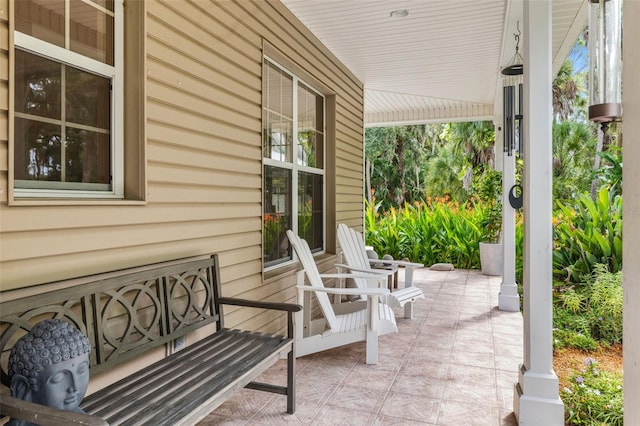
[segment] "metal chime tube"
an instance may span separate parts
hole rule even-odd
[[[512,155],[515,144],[515,100],[515,87],[512,85],[508,85],[503,88],[504,108],[504,151],[510,156]]]
[[[523,91],[524,91],[522,82],[518,86],[518,116],[517,114],[518,122],[518,149],[520,158],[523,158],[524,154],[524,136],[523,121],[524,123],[523,114]]]

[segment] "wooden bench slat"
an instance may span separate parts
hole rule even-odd
[[[130,421],[134,424],[159,424],[160,418],[174,418],[168,408],[175,406],[197,407],[201,400],[206,401],[247,372],[260,362],[291,342],[279,336],[271,336],[243,331],[225,329],[129,377],[88,397],[83,407],[87,412],[104,418],[111,424],[126,424]]]
[[[224,346],[232,345],[234,336],[223,333],[216,333],[200,341],[169,357],[159,361],[85,398],[83,402],[83,407],[86,411],[99,414],[104,407],[111,406],[114,395],[121,397],[145,391],[143,388],[145,379],[159,381],[166,380],[165,377],[171,373],[167,365],[175,364],[177,366],[194,366],[194,358],[198,359],[206,353],[212,351],[209,342],[213,342],[213,350],[217,350],[219,354],[225,350]],[[136,382],[138,385],[131,385]]]
[[[243,387],[254,378],[253,372],[256,366],[263,364],[265,365],[257,370],[263,370],[279,359],[279,352],[266,351],[262,348],[245,355],[231,366],[223,369],[217,369],[215,374],[208,375],[209,371],[205,370],[202,375],[197,378],[185,383],[184,388],[177,389],[176,393],[170,395],[168,400],[158,400],[146,407],[130,424],[176,425],[190,416],[192,412],[196,412],[198,407],[207,406],[206,411],[211,411],[221,403],[228,398],[229,394]],[[292,343],[281,343],[283,348]],[[174,407],[181,407],[176,411]]]

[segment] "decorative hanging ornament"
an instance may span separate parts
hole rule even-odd
[[[589,31],[589,119],[602,125],[603,132],[606,132],[609,123],[613,121],[619,121],[622,115],[621,90],[622,55],[621,51],[622,31],[622,12],[620,0],[590,0]]]

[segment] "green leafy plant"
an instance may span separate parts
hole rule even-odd
[[[623,378],[621,374],[599,370],[597,361],[592,358],[585,358],[585,368],[573,372],[568,386],[561,390],[561,396],[565,406],[566,419],[569,425],[604,425],[617,426],[623,424]]]
[[[479,268],[478,244],[482,234],[481,228],[477,225],[481,220],[485,211],[482,204],[467,203],[463,204],[443,198],[405,204],[401,209],[390,208],[385,214],[380,212],[380,205],[376,203],[366,205],[365,217],[366,241],[379,253],[389,254],[396,258],[405,258],[428,265],[440,262],[449,262],[460,268]]]
[[[588,193],[579,194],[574,207],[570,207],[558,201],[557,205],[558,209],[553,219],[554,223],[554,238],[555,248],[553,254],[554,277],[559,281],[578,283],[584,282],[593,271],[596,264],[605,264],[611,272],[619,272],[622,268],[622,196],[610,196],[610,190],[604,186],[598,193],[596,200],[592,199]]]
[[[482,202],[485,208],[484,216],[479,224],[483,232],[482,241],[493,243],[499,242],[502,228],[502,205],[501,201],[502,185],[502,176],[501,172],[494,170],[486,170],[478,180],[474,184],[472,190],[472,194]]]

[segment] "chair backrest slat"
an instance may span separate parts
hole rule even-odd
[[[338,239],[344,255],[346,264],[352,267],[364,270],[372,270],[369,260],[366,253],[366,248],[362,234],[350,228],[344,224],[338,224]],[[362,288],[366,288],[368,285],[368,280],[361,278],[353,278],[354,281],[357,287]]]
[[[350,228],[344,224],[339,224],[338,229],[338,238],[345,255],[347,262],[350,266],[365,269],[371,269],[369,260],[366,254],[366,248],[362,234]]]
[[[317,288],[324,288],[324,285],[312,254],[307,242],[296,235],[291,230],[287,230],[287,235],[291,244],[303,267],[310,285]],[[334,329],[338,326],[337,319],[327,293],[323,292],[315,292],[318,302],[330,328]]]

